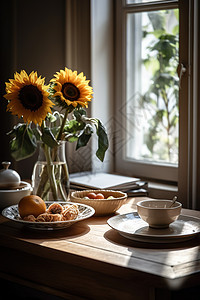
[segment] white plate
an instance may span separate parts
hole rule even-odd
[[[180,215],[178,219],[174,222],[169,225],[169,228],[163,229],[154,229],[149,227],[147,223],[140,218],[137,212],[132,212],[134,213],[129,213],[112,217],[107,221],[108,225],[112,228],[116,230],[123,236],[130,239],[142,242],[157,243],[164,243],[181,242],[192,238],[200,232],[200,219],[195,217]]]
[[[18,205],[13,205],[6,208],[2,211],[2,215],[8,219],[24,225],[28,227],[33,229],[46,230],[53,230],[62,229],[66,228],[79,221],[81,221],[90,217],[95,213],[95,210],[91,207],[87,205],[71,202],[57,202],[62,205],[71,204],[77,204],[79,210],[79,214],[76,219],[72,220],[63,221],[47,222],[31,222],[22,220],[20,217],[18,209]],[[50,201],[47,201],[46,204],[47,208],[54,202]]]

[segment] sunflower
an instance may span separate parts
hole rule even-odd
[[[14,79],[10,79],[6,84],[6,92],[8,93],[3,96],[9,101],[7,107],[7,111],[10,111],[13,115],[17,115],[19,118],[23,116],[24,122],[30,123],[31,121],[37,124],[41,125],[46,116],[48,112],[51,113],[51,107],[55,104],[48,99],[49,94],[47,90],[49,86],[45,86],[44,83],[45,78],[41,78],[41,76],[37,77],[37,72],[32,71],[29,75],[23,70],[19,73],[14,73]]]
[[[93,92],[93,88],[89,85],[90,80],[86,80],[86,76],[84,76],[83,72],[77,75],[77,71],[73,71],[67,68],[64,69],[66,70],[61,70],[54,75],[55,78],[54,78],[50,81],[53,82],[53,89],[49,89],[52,91],[52,97],[56,99],[61,106],[66,107],[70,107],[74,108],[82,106],[83,107],[88,107],[88,101],[91,101],[92,96]]]

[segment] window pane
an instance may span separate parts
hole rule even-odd
[[[153,12],[135,13],[129,13],[127,16],[127,42],[126,65],[126,105],[125,109],[126,123],[126,157],[129,158],[142,161],[178,164],[178,125],[179,121],[178,98],[178,79],[176,71],[178,63],[178,36],[179,32],[178,9],[174,10],[165,10]]]

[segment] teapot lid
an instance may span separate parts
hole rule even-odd
[[[15,170],[9,169],[9,167],[11,164],[12,163],[8,161],[4,161],[3,163],[2,161],[3,169],[0,170],[0,188],[2,189],[17,188],[19,185],[21,180],[20,176]]]
[[[11,162],[7,161],[6,161],[2,162],[2,164],[4,169],[2,170],[7,170],[11,164]]]

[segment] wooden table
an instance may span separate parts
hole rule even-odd
[[[137,242],[124,238],[108,226],[106,222],[109,217],[95,217],[79,222],[68,228],[60,231],[44,232],[31,230],[7,220],[1,216],[0,221],[0,252],[1,256],[0,267],[0,277],[7,292],[11,286],[15,288],[15,296],[23,294],[26,300],[32,294],[31,300],[36,294],[38,299],[124,299],[151,299],[199,299],[200,283],[200,237],[198,236],[189,241],[173,244],[153,244]],[[143,198],[131,198],[118,212],[122,214],[136,209],[135,203]],[[184,214],[200,217],[200,212],[182,209]],[[187,294],[189,298],[184,298]]]

